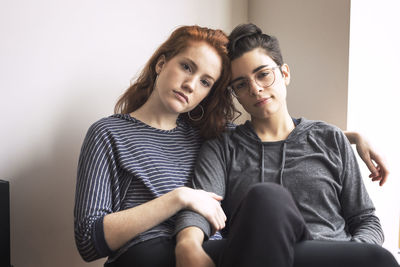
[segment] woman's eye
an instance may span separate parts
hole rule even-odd
[[[260,79],[264,79],[271,74],[270,73],[269,71],[263,71],[259,73],[258,73],[257,77]]]
[[[185,63],[182,63],[181,65],[183,70],[191,72],[191,69],[189,65]]]
[[[211,87],[211,83],[207,80],[201,80],[202,85],[205,87]]]
[[[247,84],[247,82],[243,81],[238,83],[237,83],[233,86],[238,90],[245,88]]]

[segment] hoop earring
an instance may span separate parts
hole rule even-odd
[[[204,110],[201,104],[199,104],[198,107],[200,107],[201,111],[201,113],[200,117],[196,118],[193,118],[190,113],[192,111],[187,112],[189,119],[193,121],[198,121],[202,119],[204,114]]]

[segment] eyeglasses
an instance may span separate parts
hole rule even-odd
[[[257,85],[261,87],[266,88],[270,86],[274,83],[275,79],[275,73],[274,69],[279,68],[280,68],[280,66],[277,66],[273,67],[263,68],[252,75],[251,79],[253,79]],[[250,83],[251,83],[249,78],[240,78],[229,85],[228,88],[234,96],[238,98],[249,92],[251,87]]]

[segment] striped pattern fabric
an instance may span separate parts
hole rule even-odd
[[[90,127],[83,143],[79,160],[78,167],[74,214],[75,234],[75,240],[79,251],[84,260],[91,261],[101,257],[110,256],[111,252],[104,239],[103,226],[103,217],[110,213],[130,208],[141,204],[158,197],[178,187],[186,185],[193,174],[194,164],[202,141],[197,130],[193,128],[182,119],[178,119],[177,127],[171,130],[160,130],[147,125],[133,118],[128,114],[117,114],[98,121]],[[134,244],[160,236],[171,236],[174,229],[174,216],[159,225],[143,233],[136,237],[109,258],[111,261],[125,251]]]

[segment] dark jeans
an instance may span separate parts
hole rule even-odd
[[[281,186],[270,183],[263,183],[251,187],[231,221],[228,239],[206,241],[202,246],[218,267],[293,267],[393,267],[399,266],[391,253],[380,246],[353,242],[334,242],[311,240],[303,218],[297,208],[289,192]],[[132,247],[118,259],[113,267],[158,267],[175,267],[175,258],[174,254],[175,242],[172,238],[157,238]]]
[[[113,263],[104,264],[105,267],[175,267],[175,256],[174,251],[176,242],[172,238],[160,237],[148,241],[142,242],[130,248]],[[215,262],[217,261],[226,241],[227,240],[220,240],[206,241],[203,245],[203,247],[213,260]]]
[[[302,242],[296,245],[295,250],[294,267],[301,267],[305,266],[312,267],[359,267],[397,267],[399,266],[393,255],[388,251],[380,246],[371,244],[352,242],[324,241],[311,240]]]
[[[292,267],[294,259],[294,248],[296,244],[302,241],[311,239],[304,220],[293,199],[290,193],[283,187],[273,183],[262,183],[251,186],[244,198],[242,199],[238,209],[233,215],[229,227],[229,234],[223,251],[220,257],[218,266],[225,267],[248,266],[256,267],[260,266],[283,267]]]

